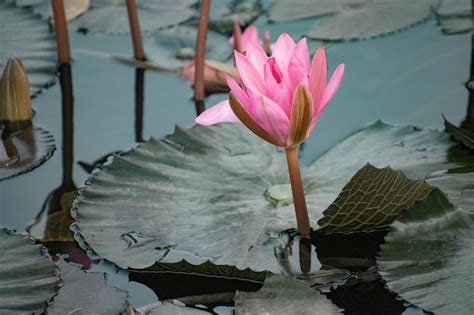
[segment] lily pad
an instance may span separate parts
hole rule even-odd
[[[8,140],[4,140],[0,150],[0,158],[2,162],[0,166],[0,181],[17,176],[24,173],[31,171],[45,162],[51,157],[55,149],[53,136],[47,131],[39,127],[33,125],[12,134],[8,137]],[[6,152],[14,152],[10,158]]]
[[[194,59],[195,55],[195,43],[197,36],[197,28],[189,26],[177,26],[155,32],[145,38],[145,50],[149,59],[159,66],[169,69],[176,69],[184,67]],[[206,59],[224,61],[229,58],[232,52],[232,48],[228,43],[227,37],[215,32],[209,31],[207,35],[206,44]]]
[[[61,271],[61,277],[63,284],[58,294],[54,298],[54,302],[47,308],[47,314],[53,315],[54,314],[98,314],[109,315],[121,314],[125,311],[128,305],[126,301],[127,297],[126,293],[107,285],[104,273],[96,272],[85,272],[76,267],[61,260],[58,265]]]
[[[296,314],[308,315],[313,314],[339,314],[342,312],[324,296],[304,282],[296,279],[279,275],[275,275],[266,279],[263,287],[258,292],[237,292],[235,299],[235,315],[248,314],[273,314],[277,315]]]
[[[166,0],[162,1],[150,0],[138,0],[136,3],[140,26],[141,31],[145,32],[175,25],[185,21],[195,16],[197,0]],[[92,8],[79,18],[72,23],[77,29],[94,33],[130,33],[128,15],[125,1],[121,0],[94,0]]]
[[[158,303],[147,305],[140,308],[136,310],[136,315],[159,315],[163,314],[178,315],[199,315],[212,314],[212,313],[194,308],[188,307],[179,303],[165,302],[158,302]]]
[[[9,58],[16,57],[21,59],[27,73],[30,86],[30,94],[33,95],[37,93],[46,86],[51,84],[55,77],[56,73],[56,45],[53,33],[49,31],[48,25],[39,17],[26,8],[20,8],[4,0],[0,0],[0,21],[2,21],[2,26],[0,29],[0,62],[0,74],[3,70],[3,67]]]
[[[444,118],[445,131],[453,136],[455,140],[460,142],[467,147],[471,149],[474,149],[474,133],[466,129],[455,126]]]
[[[72,213],[77,222],[73,226],[76,237],[84,247],[93,249],[96,254],[124,268],[142,269],[159,263],[176,263],[184,259],[193,264],[201,264],[207,261],[217,265],[230,265],[242,270],[281,272],[281,268],[274,255],[274,248],[281,244],[279,233],[296,226],[293,204],[289,203],[278,204],[266,198],[265,192],[273,186],[289,183],[284,153],[254,136],[241,125],[223,124],[212,127],[195,126],[189,129],[176,128],[175,133],[162,140],[153,139],[122,155],[116,155],[99,171],[93,174],[78,194]],[[377,122],[345,140],[308,167],[301,169],[311,222],[315,222],[323,216],[322,212],[331,204],[354,173],[368,162],[378,167],[390,166],[395,169],[400,169],[410,178],[421,179],[436,171],[447,169],[447,149],[458,146],[444,132],[418,129],[411,126],[393,126]],[[457,159],[468,158],[461,153],[455,155]]]
[[[426,198],[433,189],[425,181],[421,180],[416,181],[408,179],[401,171],[395,171],[388,167],[379,170],[368,163],[366,166],[359,170],[345,187],[337,198],[324,212],[324,217],[317,222],[320,226],[319,231],[327,233],[336,232],[353,232],[386,227],[399,217],[405,209],[411,206],[417,201]]]
[[[57,270],[56,266],[43,252],[41,247],[33,245],[30,240],[19,235],[16,235],[5,229],[0,229],[0,251],[2,254],[0,258],[0,314],[41,314],[46,306],[48,301],[56,294],[56,288],[59,284],[60,280],[57,274]]]
[[[474,199],[472,173],[452,175],[458,177],[457,181],[446,179],[449,175],[440,176],[437,184],[443,187],[453,201],[454,206],[440,193],[429,198],[407,211],[405,215],[393,224],[391,232],[386,236],[386,242],[382,247],[377,260],[379,270],[389,289],[397,293],[407,301],[436,314],[471,314],[474,306],[474,302],[472,298],[472,284],[474,280],[474,233],[473,214]],[[465,210],[472,211],[468,214]]]
[[[284,21],[326,15],[331,14],[331,16],[318,23],[315,28],[307,32],[306,35],[313,38],[323,40],[342,40],[365,39],[395,32],[416,24],[428,18],[432,13],[432,7],[437,3],[432,0],[419,0],[417,1],[405,0],[394,1],[390,0],[343,0],[339,1],[311,0],[300,0],[296,1],[288,0],[279,0],[270,10],[269,16],[272,21]]]
[[[230,0],[220,0],[212,3],[209,16],[209,28],[216,31],[227,34],[232,32],[234,20],[238,20],[239,24],[245,26],[251,24],[262,12],[259,0],[244,0],[240,1]]]
[[[448,35],[465,33],[473,30],[473,22],[472,5],[470,0],[443,0],[438,8],[436,12],[438,19],[440,25],[443,33]]]

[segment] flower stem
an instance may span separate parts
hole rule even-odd
[[[196,53],[194,89],[194,97],[196,104],[196,111],[198,115],[204,110],[203,106],[198,106],[203,100],[205,95],[204,86],[204,72],[205,50],[206,41],[208,25],[208,21],[211,2],[211,0],[202,0],[201,3],[200,17],[198,30],[196,44]]]
[[[141,34],[138,15],[135,0],[126,0],[127,9],[132,40],[135,59],[140,60],[145,60],[145,56],[143,47]]]
[[[310,236],[310,227],[308,213],[304,193],[300,172],[298,154],[297,147],[293,146],[285,149],[287,160],[288,168],[294,203],[296,216],[298,233],[302,236]]]
[[[70,51],[68,33],[67,23],[63,4],[63,0],[52,0],[52,4],[54,23],[56,34],[56,38],[58,54],[59,63],[65,63],[69,62],[71,58],[70,55]]]

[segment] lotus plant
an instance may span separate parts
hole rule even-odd
[[[268,56],[258,43],[250,43],[246,50],[245,55],[235,51],[236,67],[241,80],[241,85],[228,75],[226,80],[231,92],[228,99],[207,110],[196,118],[197,123],[203,125],[211,125],[224,122],[233,123],[242,123],[258,136],[268,142],[285,149],[286,153],[299,233],[307,237],[310,233],[310,227],[299,167],[297,145],[309,137],[321,114],[335,94],[341,83],[344,71],[344,64],[338,65],[331,78],[327,83],[327,67],[326,52],[324,48],[318,49],[311,63],[306,40],[302,39],[296,44],[288,34],[282,33],[275,44],[272,55]]]

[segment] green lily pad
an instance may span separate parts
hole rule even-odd
[[[318,223],[320,227],[319,231],[326,233],[341,232],[353,232],[386,227],[399,217],[405,209],[411,206],[417,201],[426,198],[433,189],[425,181],[421,180],[416,181],[408,179],[401,171],[395,171],[388,167],[379,170],[368,163],[366,166],[359,170],[345,187],[335,201],[324,212],[324,217]]]
[[[474,133],[466,129],[455,126],[444,118],[444,121],[445,131],[453,136],[455,140],[460,142],[467,147],[471,149],[474,149]]]
[[[289,183],[285,155],[281,150],[260,140],[241,125],[222,124],[211,127],[195,126],[189,129],[176,128],[175,133],[162,140],[153,139],[122,155],[116,155],[99,171],[93,174],[78,194],[72,213],[77,222],[73,225],[76,239],[85,247],[92,249],[97,255],[115,263],[122,268],[144,269],[156,263],[176,263],[184,259],[192,264],[201,264],[207,261],[217,265],[230,265],[242,270],[281,272],[281,268],[274,254],[275,247],[281,245],[280,233],[296,226],[294,211],[292,203],[277,204],[268,200],[264,193],[272,186]],[[451,153],[452,163],[448,163],[448,148],[457,147],[444,132],[418,129],[411,126],[393,126],[378,122],[346,139],[308,167],[301,169],[311,222],[315,222],[323,217],[323,212],[335,199],[354,173],[368,162],[378,167],[390,166],[395,169],[401,169],[409,178],[422,179],[434,172],[450,168],[454,172],[459,162],[472,156],[462,153]],[[232,151],[236,144],[248,147],[248,150]]]
[[[365,39],[395,32],[416,24],[428,18],[432,13],[432,8],[437,2],[433,0],[416,0],[418,1],[404,0],[395,1],[387,0],[343,0],[339,1],[311,0],[280,0],[271,7],[269,14],[270,20],[277,21],[285,21],[331,14],[331,16],[326,18],[313,29],[306,32],[306,35],[313,38],[323,40],[342,40]]]
[[[244,0],[240,1],[230,0],[221,0],[213,2],[212,3],[209,16],[209,28],[216,31],[227,34],[232,32],[234,19],[238,21],[240,25],[250,25],[262,12],[259,0]]]
[[[0,19],[2,26],[0,29],[0,51],[0,73],[2,73],[4,64],[9,58],[16,57],[21,59],[27,73],[30,86],[30,94],[33,95],[39,92],[43,88],[53,82],[56,74],[56,62],[57,58],[56,51],[56,45],[54,35],[49,29],[48,24],[29,10],[25,8],[20,8],[4,0],[0,0]]]
[[[17,176],[24,173],[29,172],[46,162],[52,155],[55,149],[54,140],[52,135],[48,131],[33,125],[12,134],[8,137],[11,141],[0,143],[0,181]],[[10,151],[15,152],[11,157],[7,155],[7,150]]]
[[[47,304],[56,293],[56,288],[60,282],[56,266],[43,252],[41,246],[36,246],[28,239],[4,229],[0,229],[0,251],[2,254],[0,258],[0,314],[42,314]]]
[[[163,1],[149,0],[138,0],[136,2],[140,25],[140,29],[144,32],[176,25],[194,17],[196,10],[195,6],[198,0],[167,0]],[[121,0],[94,0],[92,8],[72,23],[73,26],[80,30],[95,33],[130,33],[128,15],[125,1]]]
[[[342,312],[324,296],[304,282],[296,279],[279,275],[275,275],[267,278],[262,288],[256,292],[237,292],[235,299],[235,315],[248,314],[273,314],[277,315],[296,314],[308,315],[313,314],[339,314]]]
[[[52,10],[51,1],[47,0],[15,0],[15,4],[20,7],[31,7],[32,11],[36,14],[40,15],[43,19],[48,19],[52,18]],[[89,8],[91,0],[63,0],[63,4],[66,16],[67,21],[73,20],[85,12]]]
[[[212,313],[202,310],[195,308],[187,307],[178,303],[166,302],[158,302],[158,303],[147,305],[140,308],[136,310],[138,315],[160,315],[164,314],[177,315],[199,315],[212,314]]]
[[[63,284],[53,302],[47,309],[47,314],[53,315],[56,314],[98,314],[109,315],[122,314],[127,308],[127,294],[106,284],[105,274],[98,272],[87,272],[61,260],[59,264]]]
[[[397,293],[407,301],[436,314],[470,314],[474,306],[474,302],[472,298],[472,284],[474,280],[474,271],[473,267],[474,255],[474,215],[472,211],[474,204],[472,173],[467,174],[453,174],[458,180],[453,181],[440,176],[437,183],[447,194],[453,202],[452,205],[440,191],[407,211],[405,215],[395,222],[392,226],[391,232],[386,236],[386,243],[382,245],[377,262],[379,270],[389,289]]]
[[[159,66],[168,69],[177,69],[182,68],[191,62],[195,56],[195,44],[197,36],[197,28],[189,26],[177,26],[155,32],[145,38],[145,50],[149,59]],[[206,59],[224,61],[229,58],[232,52],[232,47],[229,45],[227,37],[210,30],[207,35],[206,44]]]

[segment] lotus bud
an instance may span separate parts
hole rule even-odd
[[[271,54],[271,50],[270,35],[269,31],[268,30],[264,32],[263,48],[266,54],[269,55]]]
[[[8,60],[4,68],[2,77],[0,81],[0,121],[7,122],[13,122],[15,123],[29,120],[32,118],[33,114],[30,96],[28,79],[21,60],[16,58],[13,58]]]

